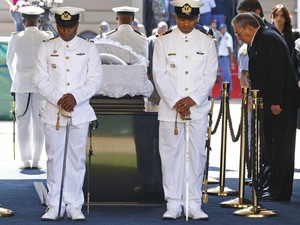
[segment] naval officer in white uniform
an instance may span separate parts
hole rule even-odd
[[[215,82],[217,73],[218,61],[214,40],[209,36],[194,28],[199,18],[199,7],[204,4],[195,0],[175,0],[170,2],[175,8],[177,27],[167,32],[162,36],[157,39],[154,47],[153,64],[153,68],[154,80],[159,94],[161,98],[159,105],[158,118],[160,120],[159,135],[159,149],[162,162],[162,167],[163,183],[165,198],[167,202],[167,210],[163,215],[163,219],[176,219],[182,216],[182,205],[186,213],[188,209],[188,216],[193,219],[208,219],[208,215],[201,210],[201,201],[202,193],[201,188],[206,159],[206,152],[205,148],[208,119],[208,113],[211,105],[208,99]],[[189,184],[188,195],[189,197],[188,208],[186,208],[185,189],[186,185],[185,156],[185,136],[186,138],[185,121],[180,118],[190,117],[189,128]],[[174,128],[174,124],[177,119],[178,112],[178,135],[175,135]]]
[[[134,7],[124,6],[120,7],[116,7],[112,9],[117,14],[116,18],[118,25],[118,27],[110,32],[106,34],[106,38],[111,40],[116,41],[123,45],[127,45],[133,48],[134,51],[138,54],[144,56],[147,60],[148,58],[148,44],[145,35],[133,29],[132,24],[134,20],[135,14],[139,9]]]
[[[33,80],[35,61],[38,49],[43,40],[48,39],[53,36],[51,32],[42,31],[38,30],[39,18],[44,11],[42,8],[33,6],[25,6],[19,9],[19,11],[22,15],[25,30],[18,33],[14,31],[8,44],[7,55],[7,63],[12,81],[11,92],[15,93],[16,101],[16,118],[18,131],[17,134],[17,138],[20,151],[21,162],[20,169],[36,168],[40,168],[39,163],[44,143],[43,125],[40,120],[40,108],[44,108],[45,101],[37,91],[33,84]]]
[[[45,125],[45,138],[47,159],[47,185],[48,189],[47,200],[47,208],[46,213],[42,216],[42,220],[55,220],[58,216],[58,212],[63,163],[63,157],[65,149],[66,126],[68,119],[60,114],[67,114],[71,116],[71,124],[69,128],[69,138],[67,148],[66,169],[63,192],[61,213],[59,217],[63,217],[65,210],[67,211],[67,218],[74,220],[82,220],[86,219],[81,210],[84,201],[84,195],[82,190],[85,172],[85,168],[87,137],[89,122],[96,119],[95,113],[88,100],[100,89],[102,78],[102,68],[98,51],[94,43],[84,39],[76,35],[78,26],[79,14],[85,9],[70,7],[59,7],[50,9],[55,15],[59,36],[44,42],[40,46],[36,63],[37,69],[35,73],[34,82],[39,92],[47,101],[45,109],[42,117],[42,121]],[[59,112],[59,106],[61,106],[63,113]],[[56,117],[59,114],[60,120]]]

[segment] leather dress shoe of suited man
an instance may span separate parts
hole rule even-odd
[[[264,192],[262,196],[258,199],[261,201],[275,201],[286,202],[290,202],[290,197],[284,197],[272,195],[272,194],[268,192]]]

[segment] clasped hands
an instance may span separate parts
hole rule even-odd
[[[194,106],[196,104],[193,100],[193,99],[189,97],[186,97],[182,99],[175,103],[174,107],[179,114],[180,114],[182,118],[186,118],[190,116],[191,112],[190,111],[190,107]]]
[[[60,105],[64,111],[65,110],[67,112],[72,112],[77,103],[75,97],[70,93],[66,93],[68,94],[65,94],[61,97],[57,103],[58,107]]]

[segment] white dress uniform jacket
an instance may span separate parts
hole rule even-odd
[[[32,165],[34,167],[38,166],[42,151],[44,142],[43,130],[43,125],[40,121],[40,108],[44,108],[45,101],[37,91],[33,83],[34,70],[35,66],[35,61],[39,47],[43,41],[52,37],[52,32],[47,32],[39,30],[36,26],[25,27],[25,30],[18,33],[12,33],[12,36],[8,44],[7,55],[7,63],[12,81],[11,92],[15,92],[16,106],[15,104],[16,110],[15,112],[18,130],[17,136],[20,149],[20,157],[23,164],[21,168],[30,166],[29,160],[33,160]]]
[[[111,40],[116,41],[123,45],[127,45],[133,48],[134,51],[138,54],[144,56],[147,60],[148,58],[148,46],[146,38],[135,31],[134,30],[131,25],[126,24],[122,24],[115,30],[107,34],[106,38]]]
[[[241,75],[242,71],[249,71],[248,65],[249,61],[249,59],[247,51],[247,47],[248,45],[244,43],[240,48],[238,52],[238,77],[241,78]]]
[[[154,79],[158,92],[161,96],[161,100],[159,104],[158,117],[160,121],[159,130],[159,150],[161,158],[164,192],[168,210],[172,209],[176,212],[181,212],[182,204],[186,210],[184,189],[186,168],[185,155],[185,131],[185,123],[179,120],[178,127],[178,135],[174,135],[174,123],[176,116],[176,111],[173,107],[177,101],[188,96],[193,99],[196,104],[190,108],[191,116],[191,120],[187,126],[189,127],[189,166],[188,170],[189,187],[188,191],[189,201],[188,205],[190,210],[198,209],[201,205],[201,187],[206,157],[205,144],[207,129],[207,116],[211,105],[208,98],[216,79],[218,62],[215,44],[213,39],[200,31],[195,29],[187,34],[182,33],[177,27],[172,32],[158,38],[154,46],[153,65]]]
[[[192,120],[198,120],[208,113],[211,104],[208,100],[208,97],[212,89],[216,79],[218,62],[215,44],[213,39],[200,31],[195,29],[191,32],[187,34],[182,33],[177,27],[172,32],[157,39],[154,50],[153,63],[154,80],[159,94],[160,94],[161,98],[159,105],[158,119],[164,121],[173,122],[175,121],[176,111],[173,107],[177,101],[187,96],[189,96],[195,101],[196,105],[190,108]]]
[[[38,92],[33,84],[34,66],[37,52],[39,47],[43,40],[48,39],[52,37],[52,32],[40,31],[37,27],[31,26],[33,27],[27,27],[24,31],[17,33],[12,34],[12,38],[9,42],[7,52],[7,63],[12,81],[11,91],[17,93],[29,93]]]
[[[98,51],[95,44],[82,38],[75,36],[71,41],[67,42],[61,38],[57,37],[42,43],[38,53],[34,82],[39,92],[46,98],[47,102],[42,118],[42,122],[54,125],[56,124],[58,108],[57,105],[58,100],[66,93],[71,93],[75,98],[77,103],[72,114],[72,124],[76,125],[91,121],[96,119],[95,113],[88,100],[100,89],[100,84],[102,80],[102,68]],[[67,118],[61,117],[60,122],[62,126],[65,126],[67,122]]]
[[[231,35],[227,32],[225,32],[222,36],[221,40],[220,41],[218,52],[218,55],[221,56],[229,56],[229,52],[228,48],[232,49],[231,50],[232,53],[233,51],[233,40]]]

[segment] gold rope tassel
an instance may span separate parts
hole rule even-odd
[[[60,115],[62,111],[62,108],[60,104],[59,107],[57,115],[56,128],[56,130],[59,130],[60,126]]]
[[[177,124],[178,116],[178,111],[176,111],[175,124],[174,131],[174,135],[178,135],[178,128]]]

